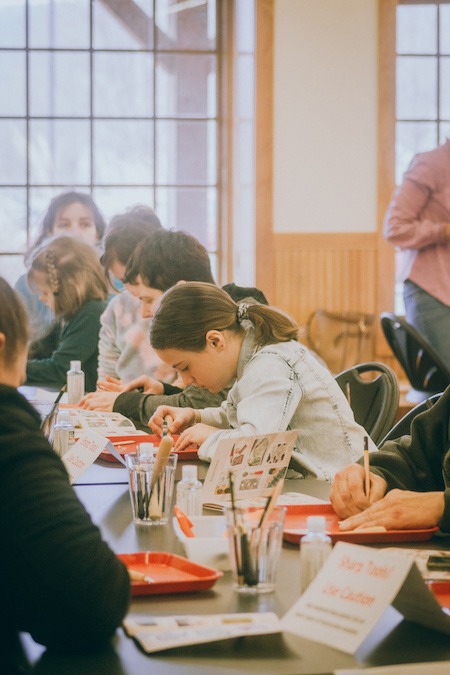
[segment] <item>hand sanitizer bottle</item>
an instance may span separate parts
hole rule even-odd
[[[182,470],[182,479],[177,486],[177,497],[176,502],[178,507],[188,516],[195,516],[202,515],[202,484],[197,478],[197,466],[193,465],[183,465]]]
[[[67,385],[68,403],[70,404],[77,405],[85,393],[85,388],[84,373],[81,369],[81,361],[70,361],[70,369],[67,373]]]
[[[308,533],[300,539],[300,545],[301,586],[301,593],[303,593],[319,571],[331,551],[332,546],[331,539],[326,533],[326,520],[324,516],[308,516],[307,521]]]
[[[74,431],[74,426],[70,420],[70,411],[63,411],[58,414],[57,422],[54,428],[53,445],[54,451],[62,458],[71,448],[75,442]]]

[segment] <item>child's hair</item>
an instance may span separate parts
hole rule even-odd
[[[90,195],[73,191],[58,195],[52,199],[42,222],[40,235],[35,243],[33,248],[40,246],[44,240],[53,236],[53,230],[58,212],[68,206],[74,203],[81,203],[87,207],[91,211],[94,221],[97,233],[98,241],[102,240],[106,226],[104,218]]]
[[[27,345],[29,338],[28,318],[24,307],[18,295],[9,285],[4,279],[0,277],[0,333],[4,333],[5,339],[4,358],[9,361],[13,361],[19,352]]]
[[[55,306],[55,316],[66,318],[74,315],[86,301],[95,299],[106,300],[108,291],[102,268],[95,251],[91,246],[80,240],[69,236],[63,236],[54,238],[36,252],[32,260],[30,269],[27,277],[29,285],[33,289],[34,272],[39,271],[44,272],[47,276],[47,283],[54,294]]]
[[[241,321],[248,320],[254,325],[256,342],[260,345],[274,344],[298,339],[298,326],[290,317],[278,310],[261,304],[236,304],[225,291],[213,284],[192,282],[175,286],[164,295],[152,320],[150,331],[150,339],[153,349],[178,349],[188,351],[201,352],[206,346],[206,335],[211,330],[239,332],[243,330]]]
[[[214,284],[208,252],[205,248],[195,237],[180,231],[161,230],[151,235],[134,251],[127,265],[124,282],[135,286],[139,275],[143,284],[151,288],[166,291],[180,281],[200,281]]]
[[[126,266],[133,252],[136,248],[145,238],[154,233],[163,229],[160,220],[153,209],[145,205],[136,205],[124,213],[114,216],[110,222],[104,242],[104,252],[100,260],[104,268],[108,281],[109,279],[109,270],[112,264],[117,261]]]

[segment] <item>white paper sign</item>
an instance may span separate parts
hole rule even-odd
[[[450,620],[423,581],[413,559],[367,547],[338,542],[319,573],[298,601],[282,619],[283,630],[335,648],[348,653],[354,653],[368,635],[388,606],[392,604],[408,619],[431,627],[442,632],[450,632]]]
[[[64,464],[69,475],[69,479],[71,484],[75,482],[98,457],[105,448],[115,456],[120,462],[125,463],[121,456],[108,438],[94,432],[84,432],[76,443],[72,447],[62,458]]]

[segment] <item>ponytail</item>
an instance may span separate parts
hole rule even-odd
[[[242,333],[244,329],[241,324],[244,320],[250,320],[255,328],[255,339],[258,344],[263,345],[289,341],[298,339],[298,326],[292,319],[280,311],[263,305],[242,303],[238,306],[225,291],[213,284],[197,282],[188,282],[174,287],[164,294],[159,307],[152,320],[150,331],[150,340],[153,349],[176,349],[199,352],[206,347],[206,335],[210,330],[227,331]]]

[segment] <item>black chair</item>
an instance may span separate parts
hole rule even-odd
[[[399,438],[404,435],[409,435],[412,421],[416,415],[429,409],[438,401],[442,394],[438,393],[428,398],[415,406],[398,421],[381,441],[378,445],[379,449],[387,441]]]
[[[422,401],[434,394],[444,391],[450,383],[450,371],[441,360],[427,340],[416,331],[414,327],[409,324],[402,318],[388,312],[384,312],[380,316],[383,332],[395,356],[404,370],[412,388],[406,395],[406,399],[411,402],[417,403]]]
[[[356,422],[362,426],[377,445],[391,428],[397,413],[399,401],[399,384],[395,372],[387,365],[376,362],[368,362],[357,365],[338,374],[335,379],[346,396],[353,411]],[[366,379],[361,377],[361,373],[374,373],[378,375],[373,379]]]

